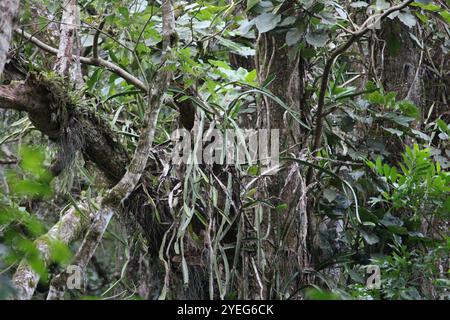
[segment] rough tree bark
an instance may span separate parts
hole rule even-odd
[[[7,58],[7,54],[9,49],[12,36],[14,28],[14,23],[16,18],[18,14],[19,4],[19,0],[2,0],[0,3],[0,76],[3,72],[4,66],[6,62]]]
[[[57,56],[57,61],[55,65],[55,70],[59,75],[63,77],[70,78],[69,71],[73,63],[72,57],[73,55],[74,42],[76,30],[76,24],[77,0],[64,0],[62,4],[62,9],[63,11],[61,20],[60,37],[59,46]]]
[[[260,199],[268,199],[271,195],[274,206],[285,204],[287,208],[278,213],[266,207],[260,207],[263,221],[261,226],[270,237],[264,242],[264,259],[257,259],[257,263],[253,267],[249,266],[256,278],[257,272],[261,274],[260,281],[254,281],[255,285],[253,298],[277,298],[276,292],[280,290],[277,286],[286,279],[280,280],[280,269],[291,270],[292,273],[287,272],[288,276],[294,274],[299,264],[303,267],[307,266],[307,262],[303,258],[298,261],[293,255],[299,250],[303,257],[302,243],[297,242],[303,239],[305,217],[302,207],[298,201],[303,193],[301,189],[305,187],[303,179],[299,174],[299,166],[295,164],[283,171],[260,180],[259,185]],[[305,72],[301,57],[295,49],[286,45],[286,30],[276,29],[266,33],[259,34],[257,42],[256,67],[259,81],[261,85],[270,77],[275,76],[269,88],[272,93],[283,100],[291,110],[299,115],[303,113],[305,106],[303,99],[304,91]],[[267,97],[263,96],[258,100],[257,113],[257,129],[280,129],[280,152],[286,151],[286,155],[300,156],[300,152],[305,146],[305,140],[307,136],[298,122],[280,105]],[[296,11],[296,1],[285,1],[279,12],[285,17],[294,16]],[[275,247],[270,243],[277,243]],[[288,230],[285,234],[282,230]]]

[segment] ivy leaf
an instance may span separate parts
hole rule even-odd
[[[280,15],[276,15],[272,13],[264,13],[256,18],[255,20],[256,26],[257,28],[260,33],[264,33],[274,29],[278,24],[281,20],[281,16]]]

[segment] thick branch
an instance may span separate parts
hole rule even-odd
[[[106,121],[89,112],[81,110],[75,106],[69,105],[67,110],[69,118],[69,122],[76,123],[80,134],[84,143],[81,151],[85,157],[95,163],[100,170],[102,171],[112,184],[117,183],[124,174],[126,166],[129,160],[127,153]],[[64,124],[58,122],[50,105],[55,104],[52,100],[52,94],[39,80],[35,81],[30,77],[26,82],[14,82],[8,85],[0,85],[0,108],[11,109],[28,112],[29,118],[37,129],[47,135],[54,141],[58,139]]]
[[[0,85],[0,108],[7,109],[11,109],[20,111],[33,112],[40,112],[44,103],[45,105],[44,97],[40,95],[36,95],[33,89],[29,85],[22,82],[14,82],[8,85]]]

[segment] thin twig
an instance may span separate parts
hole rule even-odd
[[[97,59],[84,57],[80,57],[80,62],[84,64],[96,66],[102,66],[124,79],[131,84],[143,91],[146,92],[148,91],[148,87],[140,80],[131,74],[127,71],[115,64],[109,61],[103,59],[99,56]],[[47,44],[23,30],[16,27],[15,32],[22,36],[29,41],[34,44],[41,49],[45,51],[54,55],[58,55],[58,49],[55,48]],[[75,60],[76,58],[74,55],[73,57]]]

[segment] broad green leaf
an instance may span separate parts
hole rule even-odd
[[[401,22],[410,28],[411,28],[415,25],[417,21],[415,17],[415,16],[408,12],[399,12],[398,17]]]
[[[332,202],[336,199],[337,195],[337,192],[335,190],[328,188],[326,189],[324,189],[323,194],[327,201],[331,203]]]
[[[247,0],[246,10],[248,11],[250,10],[261,1],[259,0]]]
[[[387,227],[390,226],[396,226],[400,227],[403,225],[403,221],[399,218],[394,216],[389,213],[386,213],[380,223]]]
[[[439,13],[442,18],[443,18],[446,23],[450,25],[450,15],[449,11],[445,10],[443,10]]]
[[[399,136],[397,137],[401,137],[403,135],[403,131],[391,128],[382,127],[384,130],[390,133]]]
[[[377,11],[382,11],[388,9],[390,6],[390,4],[384,0],[376,0],[375,7]]]
[[[379,242],[380,241],[379,237],[375,234],[370,232],[367,232],[363,230],[360,230],[360,232],[363,238],[369,245],[373,245]]]
[[[315,32],[309,31],[306,35],[306,41],[311,45],[317,47],[322,47],[326,44],[328,39],[328,35],[326,33],[322,32]]]
[[[265,13],[261,15],[260,15],[255,19],[255,23],[257,28],[260,33],[264,33],[273,30],[278,24],[281,20],[281,16],[280,15],[276,15],[272,13]]]
[[[291,46],[298,43],[301,40],[302,36],[302,35],[299,29],[297,28],[290,28],[286,34],[286,43],[290,46]]]

